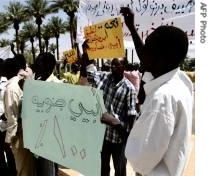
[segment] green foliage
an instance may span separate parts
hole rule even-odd
[[[11,42],[10,40],[6,39],[1,39],[0,42],[0,47],[4,47],[9,45]]]
[[[26,50],[24,53],[25,59],[26,57],[26,61],[29,65],[33,64],[33,56],[31,50]]]

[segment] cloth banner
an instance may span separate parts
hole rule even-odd
[[[11,57],[12,59],[13,55],[11,51],[11,47],[9,46],[5,46],[7,47],[0,47],[0,58],[2,58],[4,60],[10,57]]]
[[[188,36],[190,42],[189,43],[194,45],[195,33],[195,0],[133,0],[99,0],[80,0],[80,5],[77,17],[77,41],[81,44],[84,40],[84,27],[112,18],[116,17],[120,17],[122,21],[123,33],[124,42],[131,41],[132,39],[129,31],[124,23],[124,19],[120,12],[120,7],[130,7],[133,11],[135,15],[135,25],[137,30],[139,34],[143,40],[156,28],[161,25],[172,25],[180,28],[186,32]]]

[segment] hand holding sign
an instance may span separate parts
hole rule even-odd
[[[130,8],[126,7],[121,7],[120,12],[124,17],[124,21],[127,27],[130,29],[134,28],[134,14],[131,10]]]

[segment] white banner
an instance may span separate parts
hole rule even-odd
[[[161,25],[172,25],[180,28],[186,32],[189,38],[190,43],[194,43],[195,33],[195,0],[134,0],[80,0],[80,6],[78,14],[77,39],[79,43],[84,41],[84,33],[83,31],[84,27],[93,24],[115,17],[121,17],[123,29],[124,41],[132,41],[130,33],[124,23],[124,19],[120,12],[120,7],[130,7],[133,11],[135,15],[135,24],[139,34],[143,40],[156,28]]]
[[[4,60],[10,57],[13,57],[13,55],[11,51],[11,47],[9,46],[5,46],[7,47],[0,47],[0,58],[4,59]]]

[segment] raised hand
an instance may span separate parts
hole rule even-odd
[[[130,8],[126,7],[121,7],[120,12],[124,17],[124,20],[126,25],[129,29],[129,30],[133,28],[134,28],[134,14]]]

